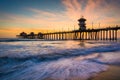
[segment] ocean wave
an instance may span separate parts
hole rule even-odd
[[[92,44],[88,42],[83,43],[85,44],[83,47],[83,44],[78,44],[78,42],[70,41],[69,42],[65,43],[67,42],[15,42],[14,45],[11,41],[11,43],[4,43],[0,44],[0,79],[3,80],[52,80],[74,80],[72,79],[81,80],[86,80],[97,75],[99,73],[107,70],[110,64],[120,64],[120,56],[119,58],[120,52],[120,43],[111,43],[111,42],[103,44],[100,42]]]
[[[56,60],[62,58],[69,58],[78,56],[87,55],[95,53],[99,53],[103,54],[101,53],[111,52],[115,52],[120,51],[120,48],[118,46],[120,45],[109,45],[105,46],[101,46],[89,48],[81,49],[61,49],[63,50],[59,49],[58,50],[54,49],[50,49],[53,51],[48,51],[50,50],[46,51],[46,49],[44,53],[42,52],[38,52],[35,54],[31,54],[33,53],[26,51],[28,52],[23,51],[22,53],[21,49],[19,53],[17,50],[17,53],[13,51],[7,51],[7,52],[5,51],[4,53],[0,54],[0,61],[3,61],[4,63],[4,60],[9,62],[12,61],[10,62],[19,61],[24,61],[28,60],[39,61]]]
[[[43,41],[43,39],[25,39],[13,38],[0,38],[0,42],[11,42],[24,41]]]
[[[34,62],[28,62],[28,61],[22,64],[17,64],[17,66],[10,67],[9,69],[5,69],[7,70],[2,72],[4,73],[1,73],[1,74],[5,73],[3,74],[8,74],[7,76],[1,76],[1,79],[4,80],[47,80],[45,79],[50,80],[48,79],[57,80],[71,80],[75,78],[77,78],[81,80],[85,80],[91,77],[96,75],[97,73],[107,70],[108,65],[100,64],[89,60],[96,58],[97,56],[98,58],[98,54],[93,54],[91,55],[83,56],[72,58],[67,59],[65,58],[54,61],[48,61],[35,64],[32,63]],[[9,74],[10,72],[12,74]],[[10,76],[11,75],[13,76]]]

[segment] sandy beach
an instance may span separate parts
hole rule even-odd
[[[120,65],[112,65],[108,67],[110,68],[106,71],[101,73],[91,80],[120,80]]]

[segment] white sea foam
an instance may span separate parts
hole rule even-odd
[[[26,42],[22,41],[23,42],[19,41],[20,42],[0,42],[0,79],[3,80],[43,80],[47,79],[58,80],[70,80],[74,79],[79,80],[86,80],[89,78],[94,76],[103,71],[106,71],[108,66],[108,64],[120,63],[120,43],[110,42],[89,42],[69,41],[53,41],[49,42],[43,41],[30,41]]]
[[[104,63],[109,64],[120,64],[120,52],[109,52],[105,53],[101,53],[99,58],[97,60]]]
[[[62,59],[60,59],[56,61],[52,61],[44,62],[38,64],[34,64],[34,65],[28,68],[24,69],[23,70],[16,73],[15,72],[13,76],[8,76],[7,79],[10,80],[33,80],[31,79],[36,80],[52,79],[55,80],[67,80],[75,78],[75,77],[81,80],[85,80],[91,77],[91,76],[95,76],[98,73],[102,71],[105,71],[107,68],[107,66],[103,64],[98,64],[100,63],[93,62],[88,59],[92,59],[95,58],[99,55],[95,54],[92,54],[94,55],[83,56],[74,58]],[[29,64],[24,64],[27,65]]]

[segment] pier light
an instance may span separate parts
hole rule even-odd
[[[78,23],[79,27],[79,30],[86,30],[86,22],[85,24],[86,19],[82,16],[79,20],[78,18],[79,25]]]

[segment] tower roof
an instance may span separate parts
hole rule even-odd
[[[77,20],[79,21],[86,21],[86,20],[83,16],[79,19]]]
[[[20,36],[27,35],[27,33],[23,32],[22,33],[21,31]]]

